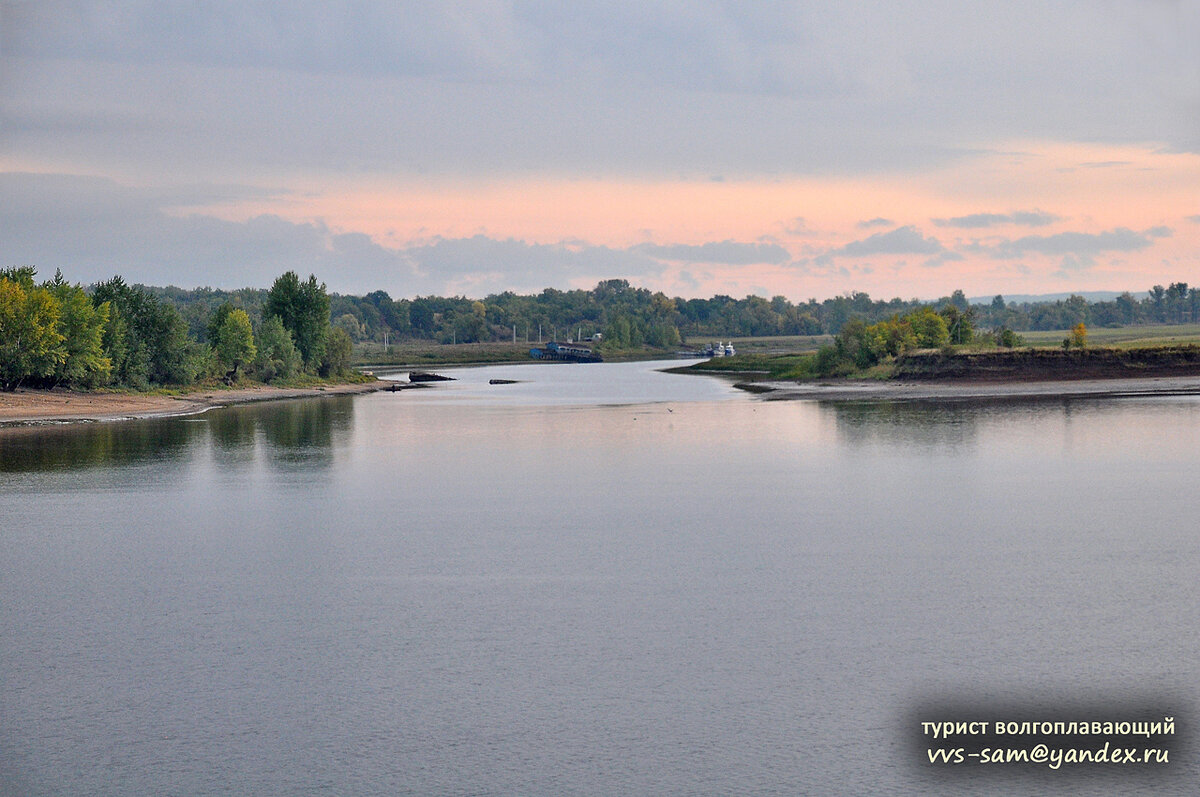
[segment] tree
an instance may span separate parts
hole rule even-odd
[[[340,327],[332,329],[327,342],[326,352],[320,368],[320,375],[325,377],[334,376],[342,376],[350,372],[352,357],[352,342],[347,332]]]
[[[50,291],[32,286],[32,271],[17,273],[10,270],[0,273],[0,390],[13,391],[29,378],[49,377],[66,358],[66,352],[62,345],[64,337],[58,330],[60,307]]]
[[[907,317],[918,345],[922,348],[941,348],[949,344],[950,340],[949,330],[943,317],[927,306],[912,313]]]
[[[239,366],[254,359],[256,355],[252,326],[247,313],[240,309],[232,309],[227,314],[217,331],[213,349],[219,361],[224,365],[232,365],[226,379],[236,380]]]
[[[289,271],[277,278],[270,291],[263,309],[264,316],[278,316],[286,330],[290,331],[307,369],[315,371],[322,361],[330,328],[330,301],[324,283],[318,283],[313,274],[302,284],[294,271]]]
[[[230,301],[224,301],[210,316],[206,328],[206,339],[210,345],[215,346],[217,342],[220,330],[225,321],[234,308]]]
[[[55,384],[64,383],[84,387],[100,387],[111,379],[112,361],[105,353],[104,342],[105,329],[108,324],[111,307],[106,301],[94,306],[81,286],[68,284],[59,272],[45,286],[59,304],[60,310],[58,330],[64,339],[62,343],[64,356],[54,369],[51,378]]]
[[[302,359],[294,345],[291,333],[286,330],[277,316],[270,316],[263,321],[259,329],[256,346],[257,352],[253,367],[257,377],[267,383],[277,378],[290,379],[302,368]]]
[[[974,337],[974,313],[970,308],[963,309],[956,303],[945,304],[940,313],[945,320],[950,344],[963,344],[970,343]],[[962,291],[956,291],[956,294],[961,295]]]
[[[345,330],[352,340],[362,340],[364,333],[364,326],[352,313],[344,313],[333,322],[333,326]]]
[[[109,318],[120,318],[115,323],[117,327],[124,327],[123,334],[104,335],[105,354],[111,358],[114,375],[123,384],[139,389],[146,389],[151,384],[189,384],[203,368],[203,359],[207,352],[206,348],[189,340],[187,325],[175,307],[158,300],[143,287],[127,285],[119,276],[96,285],[92,295],[93,305],[109,302],[112,308]]]

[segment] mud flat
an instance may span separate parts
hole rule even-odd
[[[196,414],[217,407],[262,401],[357,394],[385,389],[389,382],[379,382],[338,384],[299,388],[261,386],[223,390],[199,390],[175,396],[119,392],[114,393],[30,390],[20,390],[10,393],[0,393],[0,427],[44,424],[97,422]]]

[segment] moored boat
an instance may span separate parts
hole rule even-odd
[[[600,355],[596,354],[592,349],[574,344],[551,341],[543,348],[530,348],[530,354],[533,359],[589,363],[597,363],[603,361]]]

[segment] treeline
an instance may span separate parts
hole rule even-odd
[[[1071,329],[1081,323],[1091,327],[1117,327],[1144,324],[1176,324],[1200,322],[1200,290],[1183,282],[1175,282],[1167,286],[1155,285],[1140,299],[1127,291],[1111,301],[1089,302],[1079,295],[1051,302],[1006,303],[1002,296],[995,296],[989,305],[973,305],[983,326],[1005,327],[1020,331]]]
[[[1007,302],[999,295],[987,304],[970,304],[961,289],[931,302],[914,299],[875,300],[862,291],[827,299],[795,303],[782,296],[733,298],[724,294],[705,299],[682,299],[630,285],[625,279],[602,280],[594,289],[564,291],[548,288],[537,294],[523,295],[506,292],[479,299],[435,296],[395,299],[382,289],[362,296],[330,295],[331,326],[345,331],[352,341],[394,342],[411,339],[450,343],[514,340],[533,341],[554,338],[591,338],[599,332],[609,348],[634,348],[644,344],[670,347],[683,341],[735,337],[837,334],[852,318],[870,325],[926,307],[939,309],[948,305],[971,313],[979,329],[1039,330],[1070,329],[1082,322],[1091,327],[1200,322],[1200,291],[1183,283],[1154,287],[1141,299],[1127,293],[1111,301],[1090,302],[1079,296],[1051,302]],[[226,301],[246,310],[255,324],[260,316],[267,290],[221,291],[206,289],[152,288],[155,295],[178,306],[194,337],[200,338],[214,309]]]
[[[349,366],[352,342],[420,340],[448,343],[596,338],[601,349],[632,349],[647,345],[668,348],[692,341],[758,336],[838,335],[851,323],[869,327],[899,322],[924,308],[946,318],[950,307],[974,328],[996,336],[1019,331],[1200,321],[1200,291],[1181,282],[1152,287],[1142,299],[1127,293],[1107,302],[1089,302],[1079,296],[1053,302],[1009,303],[1000,295],[987,304],[970,304],[961,289],[932,302],[909,299],[874,300],[865,292],[795,303],[784,297],[682,299],[632,286],[624,279],[604,280],[588,291],[546,289],[536,294],[499,293],[480,299],[432,296],[394,299],[382,289],[360,296],[329,294],[313,275],[303,282],[293,271],[281,276],[270,289],[250,288],[233,291],[128,285],[119,277],[86,288],[69,284],[60,275],[38,285],[33,267],[0,270],[0,388],[11,389],[17,385],[144,388],[209,379],[235,380],[244,375],[262,381],[344,373]],[[889,341],[906,335],[890,328]]]
[[[150,288],[128,285],[118,276],[85,289],[67,282],[59,271],[53,279],[38,284],[35,267],[0,269],[0,389],[11,391],[20,386],[51,388],[61,385],[77,388],[122,387],[143,390],[162,385],[186,385],[211,378],[232,384],[245,374],[265,383],[302,375],[337,376],[349,372],[352,342],[345,331],[330,327],[330,296],[312,275],[303,283],[293,271],[282,275],[255,305],[255,320],[232,300],[223,300],[211,309],[198,331],[172,301],[163,300]],[[192,315],[199,305],[184,300]]]

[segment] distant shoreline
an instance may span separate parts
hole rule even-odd
[[[1200,376],[1132,377],[1023,381],[980,381],[824,380],[808,383],[765,381],[748,383],[748,389],[761,393],[764,400],[887,401],[960,401],[1093,398],[1200,394]]]
[[[94,423],[194,415],[219,407],[266,401],[361,394],[385,389],[389,383],[384,381],[365,383],[347,383],[297,388],[262,386],[228,389],[201,389],[177,396],[171,396],[130,392],[95,392],[55,391],[20,389],[11,393],[0,393],[0,429],[28,426]]]

